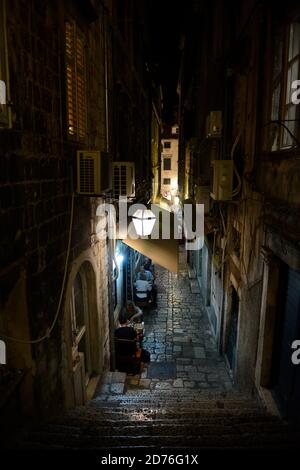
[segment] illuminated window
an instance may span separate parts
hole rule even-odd
[[[86,134],[86,88],[85,65],[84,42],[83,36],[77,27],[74,22],[66,22],[66,89],[67,111],[67,127],[68,135],[75,140],[83,140]]]
[[[275,51],[273,69],[272,92],[272,97],[271,120],[277,122],[272,126],[270,147],[272,151],[291,148],[295,146],[299,135],[299,124],[297,120],[299,116],[298,106],[292,102],[292,96],[295,91],[292,87],[292,83],[300,78],[300,73],[300,17],[297,20],[289,24],[275,39]]]
[[[6,19],[5,2],[4,0],[0,0],[0,128],[7,127],[11,127],[11,114],[10,109],[7,104],[9,100],[9,85],[8,62],[7,48],[6,27]]]

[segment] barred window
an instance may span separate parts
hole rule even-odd
[[[66,24],[66,89],[67,111],[67,131],[69,136],[75,140],[83,140],[86,134],[86,88],[85,65],[85,59],[84,40],[83,35],[77,27],[75,22],[68,22]]]
[[[270,145],[272,151],[277,151],[283,149],[288,149],[296,146],[299,135],[299,113],[298,106],[293,102],[292,98],[294,90],[292,85],[300,76],[300,17],[291,23],[275,37],[275,51],[273,67],[272,94],[272,100],[271,119],[275,124],[270,134],[271,140]]]

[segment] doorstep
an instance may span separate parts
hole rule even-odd
[[[99,381],[100,377],[100,375],[99,375],[92,377],[89,381],[88,386],[87,384],[86,395],[87,401],[90,401],[93,397]]]
[[[281,415],[278,407],[276,403],[270,390],[266,388],[259,386],[257,390],[258,394],[266,408],[269,413],[275,416],[281,417]]]
[[[119,395],[124,394],[125,390],[125,383],[127,375],[126,373],[116,371],[114,372],[109,371],[104,373],[99,382],[96,392],[94,395],[95,397],[101,395]]]
[[[191,279],[190,281],[190,285],[191,291],[193,294],[201,293],[198,281],[197,279]]]

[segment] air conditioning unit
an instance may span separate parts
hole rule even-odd
[[[135,166],[134,162],[113,162],[113,194],[116,199],[120,196],[135,197]]]
[[[214,200],[221,201],[232,200],[233,180],[233,160],[214,160],[212,162],[213,172],[212,191],[210,195]]]
[[[105,152],[95,151],[81,150],[77,152],[77,188],[76,192],[79,194],[92,196],[93,195],[100,195],[112,189],[111,174],[111,163],[109,154]]]
[[[220,111],[210,111],[206,119],[206,137],[209,138],[220,138],[222,134],[222,112]]]

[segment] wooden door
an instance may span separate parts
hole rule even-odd
[[[276,343],[277,348],[275,349],[273,368],[274,372],[274,386],[273,391],[275,399],[284,417],[291,421],[300,422],[300,365],[294,365],[291,360],[293,351],[292,346],[293,341],[300,338],[300,273],[286,267],[283,271],[282,279],[279,288],[281,300],[278,304],[279,308],[278,317],[278,323]]]

